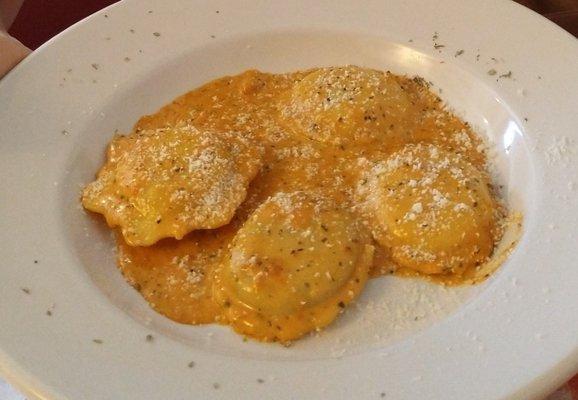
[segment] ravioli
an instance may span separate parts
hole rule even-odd
[[[414,108],[408,95],[390,73],[352,66],[347,67],[323,68],[315,70],[296,83],[292,89],[285,94],[280,103],[280,108],[283,119],[289,128],[313,140],[334,145],[366,145],[370,143],[387,141],[389,146],[405,142],[410,139],[413,128],[410,115]]]
[[[141,118],[128,136],[115,136],[108,149],[108,160],[82,194],[84,208],[103,214],[110,226],[117,227],[118,265],[124,277],[149,303],[153,309],[175,321],[188,324],[220,323],[251,339],[289,343],[330,324],[361,293],[368,278],[392,274],[405,277],[421,277],[444,285],[471,284],[483,281],[498,267],[519,237],[521,216],[512,214],[500,203],[498,192],[491,183],[485,146],[469,124],[451,112],[423,78],[402,76],[354,66],[311,69],[283,74],[270,74],[252,70],[233,76],[222,77],[184,94],[155,113]],[[517,234],[508,237],[505,225],[515,223]]]
[[[226,308],[226,318],[237,332],[262,340],[287,342],[296,339],[313,330],[318,330],[331,323],[348,303],[358,296],[366,281],[373,254],[368,235],[361,229],[353,214],[331,202],[317,196],[301,192],[289,193],[279,193],[265,201],[249,218],[232,241],[230,259],[222,268],[219,274],[222,285],[218,295]]]
[[[134,246],[148,246],[163,238],[171,237],[179,239],[193,230],[217,228],[230,222],[238,206],[245,198],[249,182],[254,178],[262,164],[262,150],[249,136],[237,132],[200,130],[188,125],[171,128],[137,131],[127,136],[116,136],[108,148],[108,160],[98,174],[97,179],[86,187],[82,195],[82,203],[87,210],[103,214],[111,227],[120,226],[125,242]]]
[[[486,261],[491,254],[495,244],[500,208],[491,194],[491,186],[487,175],[476,168],[461,156],[441,149],[434,145],[418,144],[407,146],[390,156],[386,161],[373,165],[358,185],[356,193],[377,241],[391,252],[392,259],[401,266],[426,274],[459,274]]]

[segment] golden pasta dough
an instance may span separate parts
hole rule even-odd
[[[374,165],[358,184],[357,193],[361,208],[365,211],[377,241],[391,251],[392,258],[401,266],[413,269],[426,274],[461,273],[467,268],[479,265],[487,259],[493,250],[498,206],[491,196],[489,178],[459,155],[445,151],[434,145],[410,144],[383,161]]]
[[[232,326],[241,333],[265,340],[279,340],[285,342],[295,339],[312,330],[317,330],[329,324],[349,302],[359,294],[365,283],[372,258],[373,250],[367,237],[351,213],[322,198],[298,192],[289,194],[280,192],[266,201],[253,213],[238,232],[232,242],[229,260],[224,264],[220,273],[222,284],[222,302],[227,304],[226,315]]]
[[[119,226],[127,243],[131,245],[148,246],[167,236],[179,239],[193,230],[217,228],[226,224],[230,221],[239,205],[245,198],[248,184],[257,173],[261,165],[261,153],[258,145],[247,137],[235,132],[201,130],[190,126],[182,126],[134,132],[128,136],[116,136],[109,148],[107,162],[99,173],[96,181],[88,185],[83,193],[83,206],[92,211],[102,213],[110,226]]]
[[[307,75],[293,86],[284,96],[280,104],[281,112],[288,127],[294,131],[316,141],[341,145],[367,144],[378,141],[383,145],[407,141],[413,131],[411,113],[415,107],[407,94],[389,73],[352,66],[348,67],[322,68]]]

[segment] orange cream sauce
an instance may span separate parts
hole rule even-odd
[[[226,267],[233,238],[246,220],[265,200],[279,192],[315,191],[343,206],[355,209],[353,191],[360,177],[356,162],[361,157],[372,162],[382,161],[408,143],[429,143],[463,155],[476,167],[485,172],[486,159],[481,143],[468,124],[446,110],[440,99],[429,90],[429,85],[421,79],[387,74],[406,96],[408,104],[402,117],[382,128],[392,133],[384,139],[367,143],[351,139],[329,144],[313,137],[320,128],[312,126],[312,132],[303,134],[304,125],[292,124],[284,108],[289,104],[287,96],[313,70],[279,75],[248,71],[237,76],[220,78],[182,96],[153,115],[142,117],[134,127],[134,131],[162,128],[184,122],[200,128],[251,132],[265,148],[263,166],[249,187],[247,198],[239,207],[232,222],[221,228],[191,232],[182,239],[164,239],[149,247],[130,246],[118,235],[119,267],[128,282],[137,289],[155,310],[178,322],[189,324],[220,323],[237,325],[236,330],[262,340],[288,342],[311,330],[311,326],[292,322],[285,327],[289,332],[280,336],[266,330],[263,335],[234,323],[234,313],[226,312],[231,303],[218,295],[215,280],[219,280],[219,269]],[[425,276],[421,273],[400,267],[391,259],[389,250],[372,240],[373,260],[369,275],[373,277],[396,273],[401,275]],[[337,294],[316,310],[320,320],[333,320],[343,306],[343,297]],[[455,284],[471,282],[476,270],[470,267],[465,273],[436,275],[435,280],[442,283]],[[379,122],[378,116],[367,114],[368,123]],[[361,269],[355,273],[365,275]]]

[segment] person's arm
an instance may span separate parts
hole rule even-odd
[[[0,27],[3,27],[6,32],[15,19],[18,12],[21,7],[23,0],[0,0]]]
[[[29,49],[17,40],[9,35],[7,31],[14,20],[19,10],[23,0],[0,0],[0,79],[31,52]]]

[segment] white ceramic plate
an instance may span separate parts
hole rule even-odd
[[[309,399],[332,398],[375,399],[533,399],[543,396],[578,370],[577,158],[575,142],[578,138],[578,41],[551,23],[512,2],[465,0],[278,1],[272,2],[127,0],[89,17],[46,44],[0,82],[0,220],[0,373],[33,399],[127,399],[242,398]],[[83,213],[78,201],[80,186],[91,180],[103,160],[105,146],[116,129],[126,132],[141,114],[150,113],[176,96],[214,78],[252,68],[275,72],[339,64],[355,64],[423,76],[435,84],[449,104],[495,144],[497,174],[505,186],[510,206],[525,213],[525,232],[515,252],[489,281],[481,286],[445,289],[418,281],[389,278],[372,280],[356,307],[319,336],[308,337],[290,348],[244,341],[224,326],[180,326],[153,312],[116,272],[111,235],[102,222]]]

